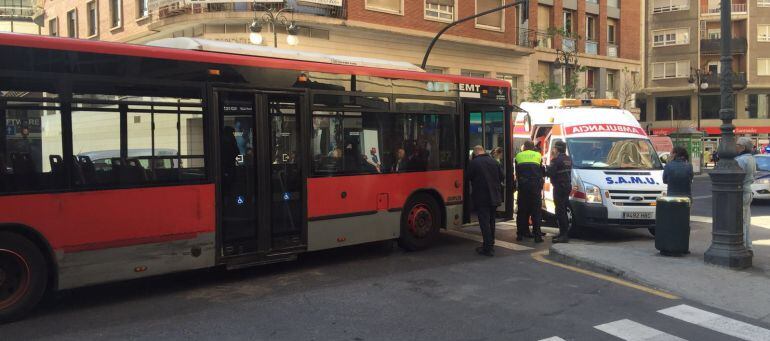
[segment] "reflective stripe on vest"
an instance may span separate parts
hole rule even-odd
[[[532,164],[541,165],[542,155],[538,152],[530,150],[526,150],[518,153],[515,158],[516,162],[519,164]]]

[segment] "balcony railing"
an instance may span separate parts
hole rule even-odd
[[[185,14],[217,13],[220,12],[252,12],[261,10],[261,7],[255,7],[254,3],[247,2],[231,3],[188,3],[181,1],[170,3],[166,2],[157,9],[158,17],[162,19]],[[322,5],[306,5],[296,0],[287,0],[281,3],[267,3],[258,5],[273,8],[277,10],[288,7],[293,9],[294,13],[299,14],[314,15],[333,18],[346,19],[347,0],[342,0],[342,6]]]
[[[702,54],[720,54],[721,39],[701,39],[700,46]],[[731,49],[733,54],[745,54],[747,51],[747,38],[731,38]]]
[[[598,53],[598,43],[593,41],[586,41],[585,44],[585,53],[588,54],[597,55]]]
[[[732,14],[743,14],[747,13],[747,4],[743,3],[739,4],[735,3],[731,5],[731,10]],[[721,13],[721,7],[702,7],[701,14],[713,15],[717,15]]]
[[[607,50],[607,56],[610,57],[618,57],[618,46],[616,45],[608,45]]]
[[[531,30],[523,28],[518,29],[518,38],[517,45],[520,46],[530,48],[540,47],[547,48],[553,48],[553,40],[551,35],[546,32],[537,30]]]
[[[562,45],[561,49],[564,51],[569,52],[575,52],[576,50],[576,40],[569,38],[563,38],[562,41]]]
[[[32,7],[10,6],[0,6],[0,18],[30,18],[36,13]]]
[[[721,85],[721,75],[716,73],[711,73],[704,76],[703,80],[708,83],[707,91],[716,91],[720,89]],[[737,72],[733,74],[733,80],[732,78],[733,89],[737,90],[741,90],[746,88],[747,84],[746,72]]]

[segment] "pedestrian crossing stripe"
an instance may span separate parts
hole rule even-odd
[[[594,328],[621,339],[629,341],[644,341],[648,340],[663,341],[686,341],[686,340],[678,337],[627,319],[624,319],[613,322],[596,326]]]
[[[566,340],[556,336],[548,338],[539,340],[540,341],[566,341]]]
[[[770,340],[770,330],[756,326],[703,310],[682,304],[681,305],[657,311],[660,313],[674,318],[686,322],[744,340]]]

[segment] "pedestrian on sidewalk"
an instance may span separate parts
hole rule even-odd
[[[567,215],[567,205],[569,205],[569,198],[572,188],[571,180],[572,170],[572,160],[566,153],[566,144],[562,141],[556,141],[551,151],[551,161],[547,171],[548,176],[553,187],[555,210],[557,222],[559,230],[559,235],[552,239],[553,243],[567,243],[569,240],[569,221]]]
[[[667,192],[669,196],[685,196],[692,199],[691,188],[692,182],[694,175],[692,164],[689,161],[689,156],[687,150],[680,146],[675,146],[671,153],[672,160],[667,163],[664,169],[663,176],[663,182],[668,185]]]
[[[524,150],[518,153],[515,158],[515,168],[517,184],[517,241],[522,241],[524,237],[528,237],[533,236],[536,243],[543,242],[540,226],[541,222],[542,194],[545,170],[542,164],[542,155],[536,151],[536,147],[532,141],[526,141],[524,144]],[[532,231],[530,234],[529,225],[530,219],[532,224]]]
[[[494,255],[495,227],[495,214],[497,207],[502,203],[502,184],[504,180],[504,176],[502,166],[489,155],[482,146],[478,145],[473,148],[473,158],[470,163],[467,173],[468,179],[471,184],[471,197],[478,216],[480,228],[482,233],[483,243],[481,247],[476,248],[477,253],[490,257]]]
[[[751,215],[750,208],[753,197],[751,186],[755,179],[755,175],[757,170],[756,165],[756,161],[752,153],[754,148],[752,140],[747,137],[740,137],[737,141],[736,151],[738,155],[735,159],[740,167],[745,171],[746,175],[743,182],[743,227],[745,247],[753,254],[752,241],[750,237]]]

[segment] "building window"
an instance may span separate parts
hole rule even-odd
[[[78,34],[77,29],[78,29],[77,22],[77,12],[76,10],[72,10],[68,12],[67,13],[67,36],[71,38],[77,38]]]
[[[609,44],[616,44],[616,33],[617,21],[616,21],[612,19],[608,19],[607,40]]]
[[[653,47],[659,47],[677,45],[685,45],[689,44],[689,29],[683,28],[684,29],[679,29],[663,30],[653,31]]]
[[[489,73],[484,71],[480,71],[463,69],[462,71],[461,69],[461,74],[462,76],[480,78],[487,78],[489,77]]]
[[[620,4],[619,0],[607,0],[607,6],[609,7],[618,8],[620,7],[619,2]]]
[[[655,80],[665,79],[680,78],[686,78],[689,76],[690,66],[690,60],[685,60],[681,61],[661,62],[652,64],[652,79]]]
[[[770,7],[770,0],[757,0],[757,3],[758,7]]]
[[[769,117],[770,109],[770,95],[766,94],[748,94],[748,114],[749,118],[760,118],[765,119]]]
[[[564,10],[563,15],[563,23],[564,27],[563,27],[566,33],[570,34],[574,32],[574,20],[575,13],[572,11],[568,10]]]
[[[590,41],[598,41],[597,36],[597,25],[598,21],[596,16],[587,15],[586,18],[586,39]]]
[[[144,18],[149,16],[148,0],[138,0],[137,3],[138,8],[137,9],[137,18]]]
[[[654,13],[672,12],[674,11],[689,10],[689,0],[653,0],[652,11]]]
[[[597,0],[586,0],[587,3],[598,4],[599,4],[599,1]]]
[[[454,21],[455,17],[455,0],[425,0],[425,18],[427,19],[443,21],[450,22]]]
[[[679,96],[675,97],[659,97],[655,99],[655,120],[658,121],[681,120],[689,120],[691,116],[691,100],[689,96]]]
[[[368,10],[372,10],[386,12],[396,14],[403,14],[403,0],[365,0],[365,8]]]
[[[476,27],[501,31],[503,30],[504,20],[504,11],[497,11],[475,19],[476,21]],[[503,0],[476,0],[476,13],[480,13],[489,10],[499,7],[503,5]]]
[[[111,24],[111,28],[119,28],[122,24],[122,0],[109,0],[110,2]]]
[[[612,91],[614,92],[617,88],[617,74],[614,72],[608,72],[607,75],[607,89],[608,91]]]
[[[49,29],[49,35],[54,37],[59,36],[58,19],[59,18],[55,18],[48,21]]]
[[[497,73],[495,78],[507,81],[510,85],[511,90],[510,95],[511,100],[512,98],[512,103],[518,103],[518,82],[519,76],[511,74]]]
[[[770,25],[759,25],[757,26],[758,36],[758,41],[763,42],[770,42]]]
[[[98,34],[98,27],[99,23],[98,16],[98,3],[95,1],[91,1],[87,3],[87,15],[88,35],[89,37],[94,36]]]
[[[761,76],[770,76],[770,58],[758,58],[757,61],[757,65],[758,75]]]
[[[438,74],[446,74],[446,68],[433,66],[426,66],[425,71],[429,73]]]

